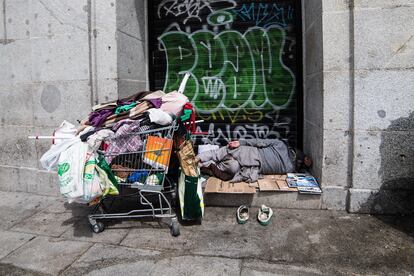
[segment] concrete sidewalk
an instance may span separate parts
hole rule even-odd
[[[101,234],[92,234],[86,216],[89,210],[81,205],[69,205],[59,198],[38,196],[24,193],[10,193],[0,192],[0,275],[81,275],[85,274],[98,275],[243,275],[314,275],[353,274],[395,274],[408,275],[414,272],[414,223],[411,217],[375,217],[367,215],[351,215],[347,213],[315,210],[277,209],[271,225],[264,227],[257,223],[254,216],[257,210],[252,209],[251,220],[245,225],[236,224],[233,208],[206,208],[202,225],[181,226],[181,235],[174,239],[165,225],[154,222],[120,221],[109,226]]]

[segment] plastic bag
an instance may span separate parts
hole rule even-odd
[[[178,186],[179,198],[182,220],[194,220],[202,218],[204,214],[204,203],[201,184],[201,179],[198,177],[188,176],[181,172],[179,179]]]
[[[67,121],[63,121],[59,127],[59,128],[54,131],[54,136],[64,138],[66,139],[53,139],[51,148],[47,152],[43,154],[40,160],[42,167],[48,171],[52,170],[56,170],[59,159],[60,154],[75,143],[79,141],[79,138],[75,136],[77,131],[75,126]]]
[[[88,145],[79,140],[60,154],[58,167],[58,171],[60,190],[61,194],[69,199],[73,199],[81,197],[84,195],[83,178],[86,159],[87,157]]]
[[[55,138],[51,143],[57,145],[64,142],[68,139],[67,138],[72,138],[76,136],[77,131],[76,127],[72,124],[66,121],[63,121],[59,127],[54,131],[54,135],[53,136],[62,138],[66,138],[65,139],[57,139]]]
[[[57,169],[57,167],[61,153],[63,152],[74,144],[80,142],[80,138],[76,137],[72,139],[67,139],[63,142],[57,145],[52,145],[50,149],[45,153],[42,156],[39,161],[41,162],[42,167],[48,171]]]
[[[83,186],[84,194],[82,199],[82,203],[83,202],[87,203],[102,195],[102,191],[100,183],[100,179],[96,168],[97,166],[97,160],[96,155],[93,153],[89,155],[88,159],[85,164],[83,178]]]

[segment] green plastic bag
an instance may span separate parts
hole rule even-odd
[[[110,195],[119,195],[118,186],[118,182],[110,167],[103,156],[99,156],[97,166],[96,168],[98,172],[101,183],[103,191],[103,196]]]
[[[203,217],[204,211],[204,204],[201,185],[199,177],[188,176],[181,172],[178,185],[181,214],[183,220],[195,220]]]

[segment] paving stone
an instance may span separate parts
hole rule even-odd
[[[284,275],[299,276],[306,275],[310,276],[319,275],[324,275],[320,270],[313,268],[302,266],[297,265],[279,264],[275,264],[254,260],[256,261],[247,261],[243,262],[242,270],[241,272],[241,276],[259,276]]]
[[[38,196],[26,193],[20,193],[0,192],[0,196],[2,199],[0,202],[0,229],[6,229],[11,227],[15,224],[24,219],[29,217],[45,208],[57,199],[53,197]]]
[[[61,213],[57,214],[46,211],[43,211],[23,220],[10,229],[14,231],[44,235],[49,236],[58,237],[66,231],[70,227],[75,224],[76,218],[73,217],[71,213]]]
[[[150,258],[158,255],[161,253],[159,251],[139,249],[136,249],[118,246],[99,244],[95,244],[83,255],[74,263],[71,266],[65,273],[67,275],[77,275],[84,274],[87,272],[119,264],[127,264],[142,260],[146,258]]]
[[[111,224],[106,223],[105,226],[106,227],[104,231],[98,234],[94,233],[91,229],[90,224],[86,216],[73,221],[75,222],[70,225],[66,232],[62,236],[62,238],[72,240],[88,241],[93,242],[97,242],[111,244],[119,244],[129,232],[129,228],[122,225],[120,221],[115,222],[114,226],[111,226]]]
[[[13,232],[0,230],[0,259],[6,256],[14,250],[30,240],[31,239],[35,237],[34,235]]]
[[[169,228],[165,225],[161,226],[147,223],[141,226],[131,229],[129,233],[126,237],[121,243],[121,245],[131,247],[140,248],[144,248],[162,250],[190,250],[193,244],[193,243],[190,237],[191,233],[189,230],[182,226],[180,228],[181,235],[177,237],[171,237]]]
[[[62,271],[72,263],[74,262],[76,258],[85,252],[91,245],[90,243],[75,241],[67,241],[57,240],[53,238],[41,237],[37,237],[20,248],[5,258],[0,261],[3,263],[8,263],[21,268],[55,275]]]
[[[414,249],[414,241],[412,229],[407,233],[398,230],[389,225],[387,221],[382,221],[375,217],[367,215],[365,216],[345,215],[343,216],[338,216],[335,220],[341,230],[342,229],[343,235],[338,235],[349,248],[350,253],[348,254],[352,259],[352,265],[360,267],[374,268],[382,266],[385,266],[392,271],[395,271],[404,269],[413,271]],[[412,217],[405,218],[412,221]]]
[[[107,275],[208,275],[240,275],[240,261],[225,258],[209,257],[187,256],[176,257],[166,258],[158,260],[142,260],[126,263],[118,264],[106,267],[101,267],[97,266],[91,267],[92,271],[87,274],[89,275],[100,275],[98,276]]]

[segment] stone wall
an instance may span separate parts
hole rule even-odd
[[[325,191],[320,202],[315,202],[312,208],[346,209],[352,212],[394,213],[412,210],[414,162],[414,51],[414,2],[410,0],[305,0],[303,4],[304,70],[304,149],[314,160],[313,174],[318,177]],[[38,159],[50,147],[50,141],[35,141],[26,139],[30,134],[50,134],[64,119],[72,122],[85,117],[93,104],[114,99],[148,88],[148,70],[146,1],[136,0],[71,0],[56,1],[48,0],[0,0],[0,134],[0,190],[29,192],[48,195],[58,195],[56,174],[41,170]]]
[[[346,209],[353,212],[388,213],[404,213],[411,212],[414,186],[413,146],[414,117],[413,113],[414,97],[413,65],[414,61],[414,32],[413,1],[324,0],[322,4],[321,26],[323,35],[321,39],[316,40],[317,26],[308,22],[305,15],[306,35],[305,55],[306,59],[305,106],[305,127],[314,118],[319,118],[321,125],[311,125],[315,130],[305,129],[305,149],[317,159],[315,163],[315,174],[319,176],[324,190],[322,208],[335,209]],[[313,18],[316,10],[311,7],[319,5],[319,1],[305,1],[305,11]],[[309,77],[309,70],[316,67],[321,71],[322,77]],[[321,55],[323,60],[322,67],[317,61]],[[312,108],[322,111],[312,113],[308,108]],[[320,126],[324,129],[321,136]],[[322,159],[318,158],[321,151]]]
[[[353,180],[350,192],[350,200],[349,211],[354,212],[373,212],[377,213],[412,212],[413,208],[414,174],[414,46],[414,1],[406,0],[387,1],[383,0],[373,1],[362,0],[355,1],[354,18],[355,39],[354,50],[355,71],[354,124],[355,128],[352,170]]]
[[[43,171],[38,161],[40,157],[50,146],[50,141],[38,141],[28,140],[26,136],[36,134],[51,135],[53,130],[64,120],[74,123],[86,116],[95,102],[108,100],[117,98],[117,47],[115,34],[116,8],[112,1],[68,0],[61,1],[45,0],[0,0],[0,153],[0,190],[13,191],[21,191],[49,195],[58,195],[56,174]]]

